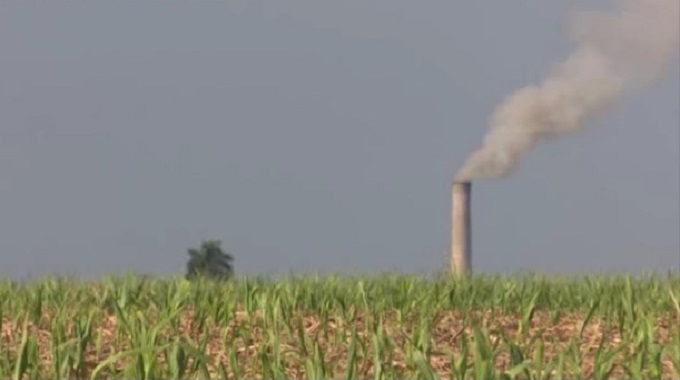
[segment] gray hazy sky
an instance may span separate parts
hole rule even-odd
[[[449,243],[449,183],[469,153],[481,143],[492,108],[517,87],[538,82],[571,48],[563,33],[570,1],[430,1],[394,0],[352,1],[236,1],[56,2],[2,1],[0,10],[0,275],[17,277],[48,274],[95,275],[120,272],[181,273],[184,269],[187,249],[205,239],[219,239],[234,256],[239,273],[434,271],[446,264],[445,252]],[[680,269],[680,135],[680,72],[676,66],[662,83],[628,98],[603,118],[591,121],[584,132],[544,144],[525,157],[519,171],[512,177],[473,184],[473,267],[482,272],[542,271],[570,273]]]

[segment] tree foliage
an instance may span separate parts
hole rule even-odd
[[[223,251],[221,247],[221,242],[217,240],[203,241],[199,248],[194,248],[188,249],[189,258],[186,268],[186,278],[190,280],[201,277],[218,280],[226,280],[231,278],[234,274],[233,265],[233,257],[228,253]]]

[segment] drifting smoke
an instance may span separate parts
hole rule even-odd
[[[618,0],[619,9],[612,13],[594,12],[581,12],[571,21],[570,36],[576,44],[575,50],[538,86],[528,86],[517,91],[504,100],[494,111],[490,121],[491,127],[484,139],[481,148],[472,154],[456,177],[460,181],[507,175],[516,167],[522,155],[543,139],[577,131],[582,128],[585,119],[604,112],[628,93],[661,79],[673,62],[680,43],[680,0]]]

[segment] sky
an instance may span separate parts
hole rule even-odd
[[[571,46],[564,33],[571,1],[479,1],[471,2],[391,0],[357,1],[232,1],[65,2],[0,1],[0,277],[22,278],[47,275],[96,276],[127,273],[181,274],[188,258],[186,250],[208,239],[221,240],[223,248],[234,256],[236,273],[255,275],[295,273],[432,273],[447,268],[450,225],[450,182],[467,157],[482,141],[492,109],[516,88],[539,82],[554,64],[568,56]],[[631,96],[577,134],[546,142],[524,157],[519,170],[508,178],[483,180],[473,184],[473,270],[477,273],[543,272],[573,274],[680,270],[680,71],[676,64],[664,81]]]

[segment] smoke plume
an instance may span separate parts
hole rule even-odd
[[[615,104],[626,94],[660,80],[674,62],[680,42],[680,0],[617,0],[617,9],[609,12],[594,11],[578,12],[570,22],[569,35],[576,47],[567,58],[550,72],[549,76],[536,86],[527,86],[513,93],[497,106],[490,119],[490,128],[483,140],[482,146],[472,154],[456,177],[459,182],[507,175],[518,165],[521,156],[542,140],[580,130],[587,118],[600,114]]]

